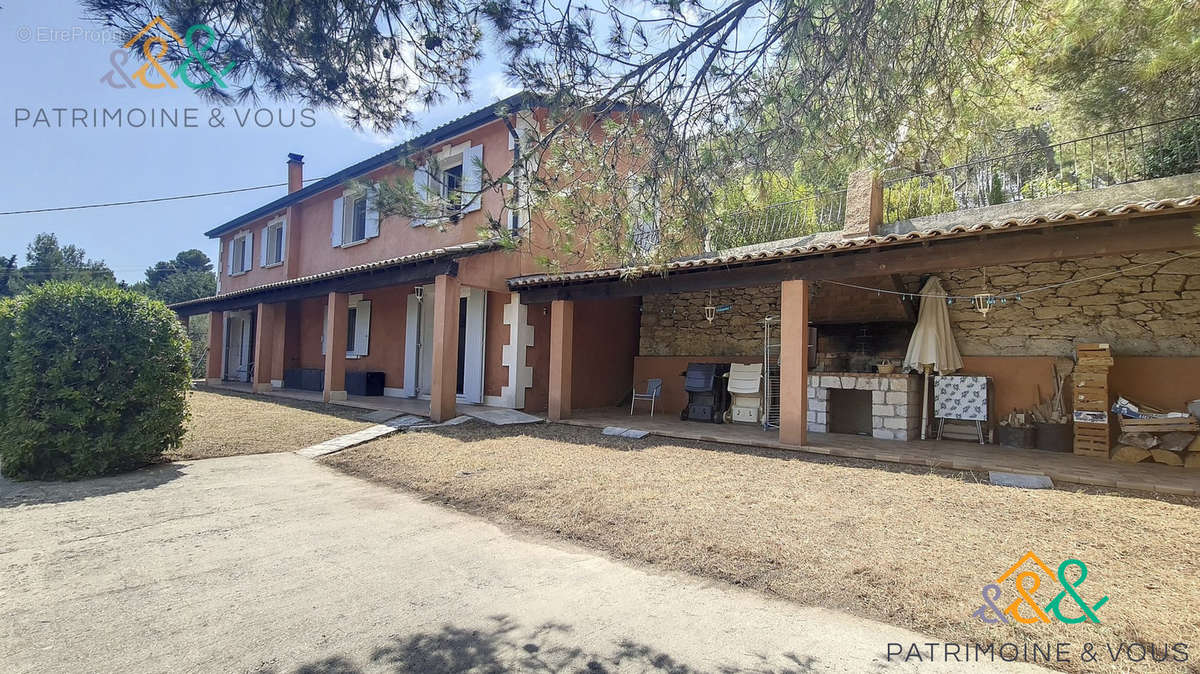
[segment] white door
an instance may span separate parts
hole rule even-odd
[[[460,296],[459,349],[455,356],[458,365],[454,384],[459,401],[481,404],[483,398],[483,359],[486,303],[486,291],[472,288],[462,288]],[[406,333],[405,390],[408,395],[430,398],[433,374],[434,312],[435,285],[422,286],[420,300],[415,294],[409,295]]]
[[[248,312],[244,313],[231,314],[227,319],[225,365],[225,378],[229,380],[245,382],[249,381],[249,360],[250,322]]]
[[[429,399],[432,388],[434,339],[434,312],[435,285],[424,286],[420,326],[418,378],[418,395]]]

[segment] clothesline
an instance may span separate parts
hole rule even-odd
[[[981,293],[990,298],[989,304],[1001,303],[1006,305],[1010,298],[1016,301],[1021,301],[1024,295],[1045,291],[1080,283],[1121,275],[1136,269],[1160,265],[1184,258],[1200,255],[1200,250],[1167,258],[1163,260],[1135,265],[1114,271],[1047,285],[1020,291],[1010,291],[999,293]],[[926,297],[937,299],[945,299],[949,305],[959,300],[974,302],[978,299],[975,295],[954,295],[946,294],[928,295],[866,286],[831,280],[823,280],[819,282],[884,294],[900,295],[903,299]]]

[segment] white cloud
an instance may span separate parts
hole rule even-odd
[[[502,72],[492,72],[486,76],[485,81],[488,91],[488,97],[494,99],[502,99],[517,93],[522,90],[517,86],[512,86]]]

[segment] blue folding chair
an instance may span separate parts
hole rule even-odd
[[[661,396],[662,382],[662,378],[656,378],[652,379],[648,379],[645,392],[639,393],[636,386],[633,388],[630,414],[633,415],[635,403],[639,400],[646,400],[650,401],[651,407],[651,416],[653,416],[655,404],[656,400]]]

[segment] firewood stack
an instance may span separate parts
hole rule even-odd
[[[1122,398],[1118,402],[1118,408],[1132,409],[1146,418],[1120,418],[1121,433],[1118,439],[1119,444],[1113,454],[1114,460],[1130,463],[1149,461],[1190,468],[1200,468],[1200,424],[1194,416],[1177,413],[1173,416],[1166,416],[1167,412],[1142,404],[1133,403]]]
[[[1077,455],[1093,456],[1108,459],[1114,433],[1108,414],[1110,399],[1108,383],[1109,371],[1114,361],[1108,344],[1081,344],[1077,349],[1077,361],[1073,375],[1073,401],[1075,428],[1073,453]]]

